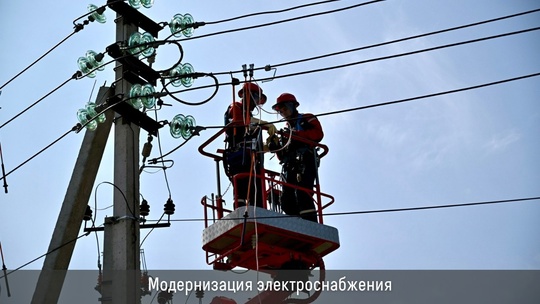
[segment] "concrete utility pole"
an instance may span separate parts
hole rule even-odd
[[[155,137],[162,125],[131,106],[127,101],[132,83],[150,83],[155,86],[160,74],[133,56],[126,56],[124,47],[130,36],[141,28],[156,38],[162,27],[123,1],[107,0],[108,7],[117,12],[116,42],[107,47],[107,53],[117,60],[115,71],[117,82],[113,93],[111,88],[101,88],[97,100],[105,100],[105,106],[110,106],[116,113],[115,127],[113,216],[105,218],[104,237],[103,279],[99,287],[101,303],[128,304],[140,303],[141,287],[140,261],[139,188],[139,136],[141,127]],[[50,252],[47,256],[34,293],[32,303],[57,303],[89,199],[113,120],[111,111],[107,111],[107,121],[94,131],[86,133],[49,248]],[[100,231],[97,227],[85,228],[85,232]],[[157,224],[151,227],[165,227],[169,225]]]
[[[118,118],[115,125],[114,172],[114,183],[117,188],[114,192],[114,202],[113,217],[105,218],[104,243],[104,267],[101,303],[127,304],[140,303],[140,257],[139,238],[140,234],[139,227],[139,176],[138,172],[139,158],[139,140],[140,128],[128,120],[130,119],[123,116]],[[137,26],[125,21],[122,15],[117,14],[116,41],[127,41],[130,35],[138,30]],[[116,79],[123,79],[116,85],[116,94],[123,94],[128,97],[131,85],[124,77],[124,66],[117,61],[116,72]]]
[[[82,223],[83,217],[88,203],[110,131],[112,126],[113,114],[109,110],[106,114],[107,120],[94,131],[86,131],[84,137],[76,163],[74,168],[48,249],[49,253],[46,257],[33,296],[32,303],[57,303],[61,292],[65,277]],[[95,100],[102,101],[113,91],[107,87],[101,87]]]

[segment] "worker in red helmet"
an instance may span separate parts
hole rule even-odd
[[[260,87],[254,83],[248,82],[239,90],[238,95],[242,100],[233,102],[227,109],[224,115],[226,130],[226,148],[224,154],[224,161],[225,171],[235,187],[235,208],[249,204],[262,207],[263,184],[259,178],[251,178],[248,176],[235,177],[235,175],[242,173],[252,173],[252,177],[260,173],[263,166],[263,154],[258,152],[263,151],[264,147],[262,141],[261,129],[266,129],[271,137],[276,131],[275,126],[257,118],[253,117],[253,111],[256,107],[261,106],[266,102],[267,98]]]
[[[295,215],[307,220],[317,222],[317,214],[312,196],[312,192],[302,190],[291,187],[287,187],[286,184],[298,186],[306,189],[313,190],[317,176],[318,158],[315,149],[315,145],[323,139],[324,134],[320,122],[313,114],[307,113],[300,114],[297,110],[299,103],[294,95],[289,93],[283,93],[277,98],[276,104],[271,107],[276,111],[286,120],[288,128],[293,137],[288,138],[288,132],[284,132],[278,144],[275,140],[277,136],[269,137],[269,148],[272,150],[280,150],[276,153],[282,164],[282,177],[286,183],[283,187],[280,201],[282,210],[289,215]],[[295,136],[307,140],[305,141],[295,140]]]

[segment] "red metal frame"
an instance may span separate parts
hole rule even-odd
[[[256,175],[263,183],[263,204],[264,208],[268,207],[266,202],[269,194],[272,190],[275,190],[277,185],[285,185],[289,187],[302,190],[316,196],[315,202],[318,215],[319,223],[323,224],[323,215],[322,210],[334,203],[334,197],[328,194],[321,192],[320,184],[317,177],[314,189],[309,189],[286,183],[280,180],[279,179],[280,173],[262,168],[261,173]],[[223,160],[223,156],[205,151],[205,148],[225,132],[226,128],[223,128],[201,145],[198,150],[203,155],[211,158],[215,160],[217,164]],[[206,196],[203,199],[205,203],[201,202],[206,208],[212,209],[214,213],[218,212],[216,219],[220,219],[225,215],[224,212],[230,213],[232,211],[223,208],[223,201],[218,190],[218,196],[215,200],[217,205],[206,203]],[[322,158],[328,153],[328,147],[323,144],[313,142],[303,138],[292,135],[292,139],[310,144],[323,150],[319,157]],[[239,178],[249,177],[250,173],[238,173],[233,178],[233,188],[236,189],[236,183]],[[207,211],[205,209],[205,227],[208,227]],[[323,205],[322,203],[323,197],[329,199],[329,202]],[[223,154],[224,150],[218,148],[217,153]],[[271,188],[266,187],[271,184]],[[234,193],[234,197],[236,197],[236,193]],[[220,174],[218,169],[217,174]],[[236,204],[232,203],[234,207]]]
[[[302,258],[310,267],[316,267],[319,257],[336,249],[335,243],[327,252],[323,252],[320,256],[312,252],[307,253],[300,249],[283,248],[259,242],[257,252],[259,259],[255,258],[255,253],[248,250],[240,255],[236,253],[246,251],[244,247],[251,246],[251,233],[246,234],[248,240],[242,243],[239,238],[226,248],[220,248],[219,253],[212,252],[206,249],[206,261],[209,266],[213,264],[216,269],[220,268],[227,269],[238,266],[250,269],[274,269],[293,257]],[[280,180],[280,173],[262,168],[260,172],[254,176],[261,180],[263,192],[263,207],[268,208],[267,200],[270,194],[277,194],[284,185],[310,193],[314,196],[319,224],[323,224],[323,210],[334,203],[334,197],[321,191],[319,179],[317,177],[314,189],[309,189],[286,183]],[[218,149],[216,154],[204,150],[225,132],[226,128],[223,128],[201,145],[198,150],[203,155],[216,160],[218,187],[217,196],[212,195],[210,203],[206,195],[200,200],[204,210],[205,229],[209,227],[209,221],[215,222],[233,211],[224,207],[224,203],[220,191],[220,163],[223,159],[224,149]],[[284,234],[283,230],[264,225],[257,224],[259,233],[269,232],[278,237]],[[319,157],[324,157],[328,152],[328,146],[319,143],[315,143],[293,135],[294,140],[305,142],[323,150]],[[238,179],[255,175],[250,173],[238,173],[232,179],[233,189],[237,190],[236,183]],[[321,240],[305,238],[301,236],[292,236],[314,246]],[[224,263],[226,259],[230,259],[228,263]],[[211,212],[212,220],[208,219]],[[232,206],[236,206],[235,201]],[[265,260],[265,256],[270,257]],[[323,204],[323,198],[326,203]]]

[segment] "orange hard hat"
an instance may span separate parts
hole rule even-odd
[[[248,90],[252,93],[251,94],[255,93],[259,95],[259,99],[257,103],[258,105],[262,105],[266,102],[267,98],[268,97],[264,94],[262,90],[258,85],[254,83],[248,82],[249,83],[244,83],[243,87],[238,92],[238,96],[243,99],[244,94],[244,90]]]
[[[282,93],[277,99],[275,104],[272,107],[272,109],[276,110],[276,107],[287,102],[292,102],[296,108],[299,106],[299,103],[294,95],[290,93]]]

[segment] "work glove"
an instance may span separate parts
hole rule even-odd
[[[271,137],[275,135],[277,131],[277,130],[274,124],[267,124],[268,129],[267,130],[269,136]]]
[[[262,125],[266,126],[267,130],[269,136],[274,136],[277,131],[276,127],[272,124],[267,122],[266,121],[255,118],[251,118],[251,121],[260,125]]]

